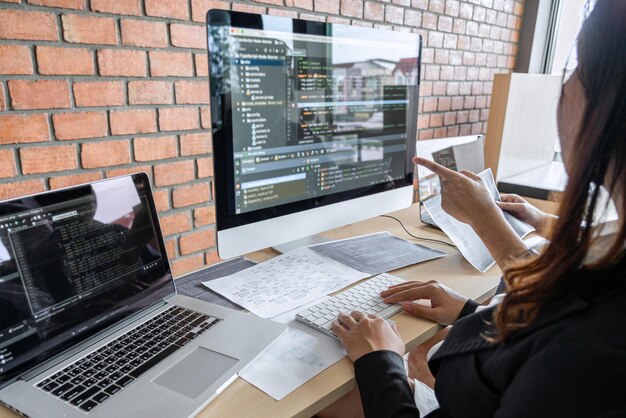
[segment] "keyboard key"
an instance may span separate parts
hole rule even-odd
[[[57,382],[62,384],[70,380],[71,378],[70,376],[66,375],[61,375],[56,378],[56,380]]]
[[[102,380],[96,385],[101,388],[105,388],[111,385],[114,382],[110,379],[107,378]]]
[[[92,396],[98,392],[99,392],[99,388],[95,387],[93,387],[89,389],[85,391],[84,391],[73,398],[70,402],[72,404],[76,406],[80,405],[81,404],[87,400]]]
[[[119,386],[115,385],[111,385],[105,389],[104,388],[104,392],[110,395],[113,395],[121,390],[121,389]]]
[[[42,387],[43,390],[47,392],[49,392],[53,390],[59,386],[59,384],[55,382],[51,382],[46,385]]]
[[[73,384],[77,385],[81,383],[86,379],[84,376],[80,375],[75,377],[69,381]]]
[[[117,380],[116,384],[121,387],[124,387],[131,383],[134,379],[132,377],[128,376],[125,376],[118,380]]]
[[[92,400],[98,403],[101,403],[108,399],[110,396],[107,394],[103,392],[100,392],[93,396]]]
[[[79,408],[87,412],[91,411],[94,408],[98,405],[96,402],[90,400],[86,402],[79,406]]]
[[[93,378],[89,378],[91,379],[88,379],[83,382],[83,386],[84,386],[88,388],[95,385],[98,381],[95,379]]]
[[[61,399],[66,401],[72,399],[72,398],[85,390],[85,387],[81,385],[73,387],[71,390],[66,391],[61,397]]]
[[[65,393],[73,388],[73,384],[72,386],[70,383],[66,383],[57,388],[52,392],[53,395],[59,397]]]

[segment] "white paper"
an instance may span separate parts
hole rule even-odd
[[[242,271],[226,277],[203,283],[207,287],[263,318],[270,318],[281,314],[339,290],[357,281],[369,276],[321,255],[306,247],[294,250]]]
[[[345,356],[346,352],[338,341],[331,338],[302,324],[293,320],[288,323],[288,331],[279,337],[269,349],[242,370],[238,375],[242,378],[275,399],[280,400],[318,374]]]
[[[445,212],[441,206],[441,194],[423,202],[424,206],[438,227],[444,231],[453,242],[464,257],[477,269],[482,272],[486,271],[496,263],[487,248],[471,226],[459,221]],[[520,221],[506,211],[504,213],[505,218],[515,231],[522,238],[535,229],[531,226]],[[500,199],[491,170],[491,168],[477,174],[486,181],[491,194],[495,201]]]

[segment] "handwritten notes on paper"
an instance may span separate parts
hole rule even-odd
[[[308,248],[300,248],[234,274],[226,277],[203,283],[210,289],[224,296],[253,313],[264,318],[270,318],[293,309],[343,288],[370,275],[356,270],[323,256]]]

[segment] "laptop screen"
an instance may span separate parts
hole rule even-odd
[[[147,176],[142,173],[0,203],[0,386],[22,373],[110,325],[127,317],[175,292]]]

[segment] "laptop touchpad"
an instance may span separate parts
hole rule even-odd
[[[208,388],[228,370],[236,364],[238,360],[233,358],[202,347],[199,347],[180,360],[156,378],[154,382],[162,386],[193,399],[197,397]]]

